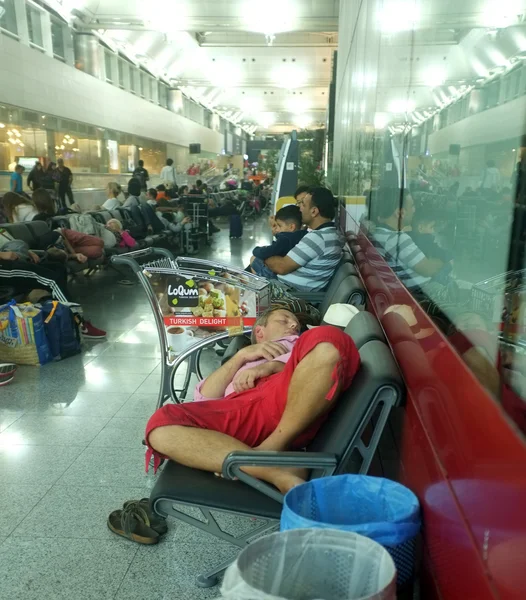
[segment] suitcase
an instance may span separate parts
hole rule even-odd
[[[243,225],[241,217],[239,214],[231,214],[230,217],[230,238],[241,238],[243,234]]]

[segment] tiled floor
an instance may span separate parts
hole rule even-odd
[[[234,548],[184,524],[170,520],[170,532],[156,548],[139,546],[115,536],[105,527],[108,514],[128,499],[147,496],[155,481],[154,475],[144,473],[144,450],[141,442],[146,421],[155,408],[159,386],[160,353],[152,315],[141,286],[122,287],[117,284],[115,275],[109,272],[95,276],[91,281],[75,284],[74,291],[86,314],[96,325],[108,331],[108,341],[85,343],[82,355],[40,368],[20,367],[13,384],[0,389],[0,598],[12,600],[94,600],[111,599],[128,600],[195,599],[219,597],[219,587],[203,590],[195,586],[195,577],[203,570],[235,553]],[[255,245],[269,243],[270,233],[265,223],[245,224],[244,239],[229,241],[227,225],[200,255],[241,266],[246,264]],[[254,523],[231,518],[230,527],[240,531]]]

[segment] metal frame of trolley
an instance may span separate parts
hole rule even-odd
[[[222,283],[255,293],[256,303],[256,318],[270,306],[270,289],[266,280],[240,269],[218,262],[189,257],[176,257],[169,251],[162,248],[149,248],[111,257],[111,261],[116,264],[125,265],[132,269],[145,290],[155,321],[159,338],[161,353],[161,382],[157,406],[159,408],[168,401],[179,403],[186,401],[192,375],[195,374],[199,380],[203,379],[200,363],[203,349],[212,348],[217,344],[224,348],[232,336],[229,332],[222,331],[202,339],[197,338],[196,342],[177,355],[170,349],[163,312],[150,279],[156,274],[182,276],[195,279],[207,280],[213,283]],[[188,360],[183,386],[178,389],[175,385],[175,378],[178,368]],[[242,335],[250,332],[253,327],[243,327]]]

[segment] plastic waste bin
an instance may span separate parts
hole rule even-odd
[[[226,571],[221,589],[222,597],[231,600],[395,600],[396,594],[396,570],[392,558],[378,543],[357,534],[328,529],[302,529],[272,534],[253,542],[242,551],[235,562]]]
[[[361,475],[342,475],[330,477],[314,479],[289,491],[285,498],[281,519],[281,531],[300,528],[329,528],[354,532],[370,538],[385,547],[394,560],[398,574],[398,585],[402,585],[413,579],[416,545],[416,538],[421,528],[419,501],[411,490],[391,480]]]

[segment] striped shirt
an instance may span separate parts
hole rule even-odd
[[[397,231],[383,226],[377,226],[372,236],[372,240],[373,244],[397,276],[405,285],[409,289],[415,289],[420,287],[430,281],[429,277],[422,276],[414,271],[414,267],[419,263],[426,258],[422,251],[417,246],[409,235],[401,231]]]
[[[278,275],[279,281],[300,291],[319,291],[327,287],[341,259],[344,240],[332,222],[324,224],[315,230],[308,232],[298,244],[288,252],[287,256],[300,266],[297,270],[285,275]]]

